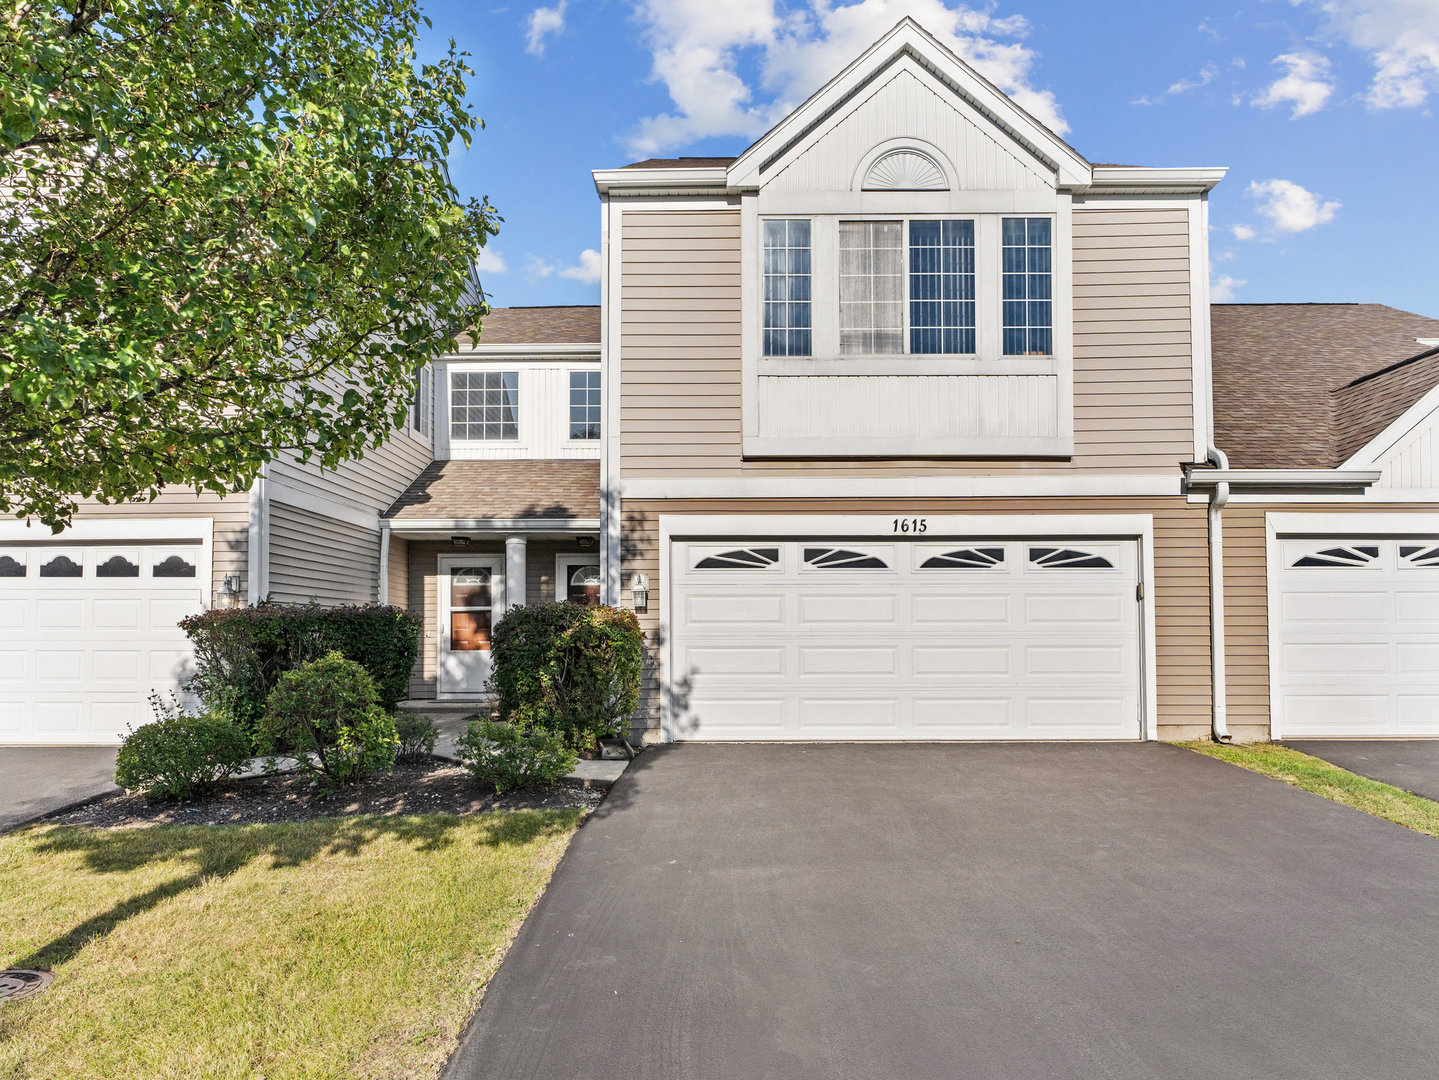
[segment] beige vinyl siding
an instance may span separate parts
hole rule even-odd
[[[1266,512],[1335,514],[1360,513],[1432,513],[1432,505],[1365,503],[1350,504],[1231,504],[1223,511],[1227,703],[1229,727],[1237,740],[1253,741],[1269,738],[1270,709],[1266,529]]]
[[[169,518],[208,518],[213,520],[213,595],[218,592],[227,576],[233,576],[238,581],[242,595],[248,600],[248,537],[250,498],[247,492],[221,496],[209,493],[173,490],[164,492],[155,501],[143,503],[100,504],[90,500],[81,500],[74,520]]]
[[[433,699],[436,695],[438,603],[437,590],[437,557],[442,554],[505,555],[503,541],[477,542],[462,551],[446,541],[411,541],[409,545],[407,607],[422,617],[421,648],[410,686],[410,697],[416,699]],[[554,577],[556,555],[580,551],[573,538],[562,540],[529,540],[526,551],[526,585],[527,603],[555,600]]]
[[[271,499],[269,510],[269,600],[287,603],[358,604],[375,602],[378,591],[380,530],[371,530]]]
[[[408,576],[409,544],[407,540],[391,535],[389,539],[389,550],[387,576],[387,600],[390,605],[410,609],[408,591]]]
[[[354,508],[383,513],[433,459],[430,441],[420,439],[404,428],[397,428],[381,446],[368,450],[362,459],[342,462],[335,470],[322,470],[313,462],[302,464],[290,456],[271,463],[266,474],[272,485],[295,490],[345,504]]]
[[[659,630],[668,579],[659,566],[658,518],[660,514],[894,514],[915,515],[953,513],[1040,515],[1051,514],[1153,514],[1155,535],[1154,574],[1150,595],[1155,610],[1158,729],[1160,739],[1194,738],[1209,733],[1211,717],[1206,508],[1177,498],[1049,498],[1041,499],[915,499],[901,503],[881,500],[765,500],[761,503],[709,500],[625,501],[626,532],[621,580],[627,583],[636,572],[646,574],[651,586],[647,610],[639,614],[648,649],[642,699],[634,720],[635,731],[656,734],[659,720]]]
[[[782,475],[1006,474],[1040,469],[1127,472],[1173,472],[1194,454],[1187,210],[1106,210],[1099,201],[1073,211],[1075,355],[1074,385],[1075,455],[1070,464],[1049,461],[743,460],[741,454],[741,384],[740,215],[738,210],[625,211],[622,216],[621,317],[621,473],[627,477]]]

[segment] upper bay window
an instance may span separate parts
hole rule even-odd
[[[993,358],[1051,356],[1053,352],[1052,218],[981,215],[963,218],[894,218],[881,220],[791,219],[764,221],[763,355],[768,358],[805,357],[883,357],[910,354]]]

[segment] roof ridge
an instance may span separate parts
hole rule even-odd
[[[1352,388],[1416,362],[1439,355],[1439,345],[1409,357],[1391,363],[1385,366],[1360,376],[1341,386],[1334,388],[1329,392],[1336,394],[1344,390]]]

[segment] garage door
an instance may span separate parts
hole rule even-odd
[[[1347,539],[1282,539],[1277,546],[1277,585],[1273,607],[1275,730],[1285,738],[1439,735],[1439,539]]]
[[[842,539],[745,541],[676,541],[671,548],[669,735],[680,739],[1136,739],[1142,736],[1137,546],[1133,541],[1014,540],[886,543]]]
[[[0,545],[0,743],[115,743],[129,726],[152,720],[148,693],[178,690],[190,671],[192,653],[177,621],[201,610],[210,571],[203,544],[197,542]]]

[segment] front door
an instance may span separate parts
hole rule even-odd
[[[448,555],[439,557],[437,580],[438,603],[437,668],[437,693],[440,698],[470,698],[483,694],[491,669],[491,631],[504,612],[504,557],[500,555]]]

